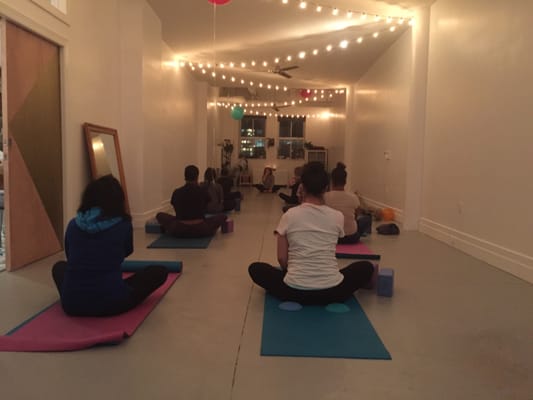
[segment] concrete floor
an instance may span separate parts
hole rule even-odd
[[[382,257],[381,267],[395,268],[395,294],[393,298],[381,298],[370,292],[359,292],[357,297],[392,356],[392,361],[274,357],[260,357],[260,344],[264,292],[251,284],[246,267],[255,260],[275,263],[275,241],[272,232],[281,214],[281,200],[276,196],[247,190],[241,213],[234,214],[235,232],[225,235],[218,233],[208,250],[147,249],[146,245],[156,237],[136,229],[134,259],[177,260],[184,261],[184,273],[131,339],[119,345],[65,353],[0,353],[0,391],[2,399],[215,399],[277,399],[469,399],[533,399],[533,286],[417,232],[403,232],[397,237],[386,237],[373,234],[365,242]],[[50,276],[50,266],[62,256],[56,255],[17,272],[0,274],[0,333],[6,332],[58,298]]]

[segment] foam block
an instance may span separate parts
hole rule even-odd
[[[234,221],[231,219],[227,219],[221,227],[222,234],[223,233],[230,233],[234,231]]]
[[[154,218],[147,221],[146,220],[145,227],[145,232],[148,233],[162,233],[162,228],[158,221]]]
[[[377,295],[387,297],[393,297],[394,275],[394,269],[384,268],[379,271],[377,282]]]

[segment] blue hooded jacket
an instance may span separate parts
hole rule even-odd
[[[93,208],[85,212],[79,214],[69,222],[65,235],[65,250],[68,265],[61,290],[61,299],[64,310],[76,313],[106,309],[129,298],[131,291],[122,278],[121,265],[125,258],[133,252],[133,231],[131,221],[119,217],[110,219],[101,217],[101,209]]]

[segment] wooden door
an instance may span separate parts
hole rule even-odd
[[[58,46],[8,21],[2,21],[3,40],[2,69],[4,124],[4,151],[6,254],[6,269],[13,270],[60,251],[62,247],[63,213],[61,115],[59,52]]]

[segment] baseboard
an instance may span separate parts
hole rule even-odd
[[[394,217],[395,222],[403,223],[404,217],[404,215],[403,210],[399,209],[396,208],[386,204],[379,202],[369,198],[359,195],[359,198],[367,205],[371,207],[382,209],[383,208],[390,208],[394,210],[395,219]]]
[[[518,277],[528,282],[533,283],[533,257],[512,250],[445,226],[425,218],[421,218],[419,225],[419,230],[427,235],[445,243],[487,263]]]
[[[170,201],[168,200],[162,202],[160,206],[151,210],[141,213],[132,213],[132,223],[134,228],[144,228],[146,221],[154,217],[159,212],[166,212],[171,211]]]

